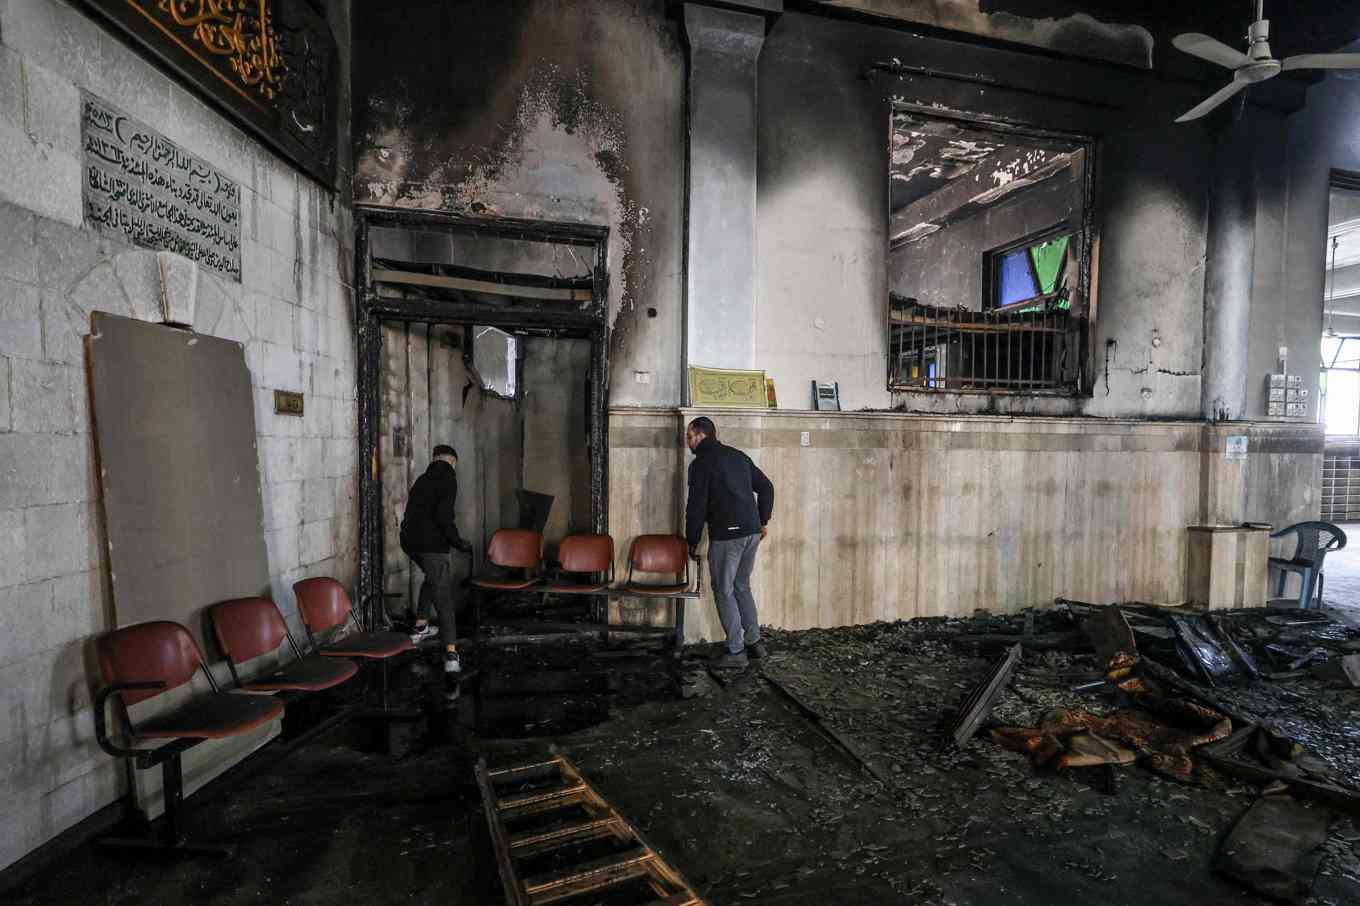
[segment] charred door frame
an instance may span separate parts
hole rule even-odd
[[[365,600],[382,590],[384,555],[379,421],[381,334],[383,321],[453,324],[474,323],[506,329],[539,328],[574,330],[587,334],[591,342],[590,392],[588,436],[591,449],[591,502],[593,530],[599,533],[608,532],[607,359],[607,227],[510,218],[481,218],[429,211],[415,211],[360,205],[355,206],[357,381],[359,469],[359,599]],[[385,227],[433,232],[466,233],[501,238],[569,244],[593,249],[593,299],[587,308],[569,307],[569,303],[520,302],[504,306],[455,301],[382,298],[372,290],[369,230]]]

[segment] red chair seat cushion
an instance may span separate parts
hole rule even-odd
[[[608,583],[574,583],[564,582],[550,585],[544,588],[543,591],[556,594],[595,594],[605,592],[608,588]]]
[[[500,590],[521,590],[534,586],[539,580],[535,578],[525,579],[510,579],[474,578],[469,581],[470,585],[482,588]]]
[[[230,737],[246,733],[280,716],[284,710],[284,704],[275,698],[231,693],[212,693],[203,695],[168,713],[152,717],[137,726],[133,735],[138,738],[195,738],[210,739]]]
[[[695,596],[684,583],[665,585],[630,583],[622,586],[617,590],[621,593],[631,595],[647,597],[662,597]]]
[[[324,657],[313,655],[289,663],[275,673],[243,684],[242,688],[254,691],[279,691],[283,690],[318,691],[333,687],[349,679],[357,673],[358,666],[352,661],[336,657]]]
[[[413,650],[415,646],[407,635],[394,632],[366,632],[347,635],[328,644],[319,654],[329,657],[355,657],[385,659],[409,650]]]

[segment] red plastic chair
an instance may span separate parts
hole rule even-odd
[[[559,569],[557,576],[543,588],[543,605],[547,605],[549,597],[553,595],[588,595],[603,599],[614,580],[614,541],[608,534],[579,534],[566,537],[560,544],[558,553]],[[565,573],[585,578],[579,580],[563,577]],[[601,619],[602,615],[596,607],[595,619]]]
[[[630,545],[628,576],[624,584],[615,588],[614,593],[623,597],[664,598],[674,601],[674,634],[676,648],[683,646],[684,632],[685,601],[700,598],[699,588],[702,582],[702,565],[698,566],[696,577],[691,586],[688,547],[685,539],[674,535],[640,535]],[[637,581],[634,574],[638,573],[673,574],[674,582],[648,583]]]
[[[211,608],[210,617],[216,638],[238,688],[254,692],[298,691],[313,692],[331,688],[345,682],[357,673],[357,664],[345,658],[303,654],[290,633],[277,607],[271,600],[261,597],[249,597],[223,602]],[[243,683],[237,672],[237,665],[277,650],[286,638],[295,659],[267,676]]]
[[[495,532],[486,550],[485,558],[488,563],[503,570],[522,570],[522,575],[505,577],[494,575],[475,576],[467,581],[468,586],[481,590],[481,594],[473,593],[474,630],[482,626],[482,597],[486,592],[527,590],[539,584],[542,563],[543,537],[539,532],[523,529],[500,529]]]
[[[315,577],[298,581],[293,586],[302,623],[315,650],[324,657],[352,657],[378,661],[381,665],[381,696],[383,712],[387,712],[388,686],[387,660],[415,648],[408,636],[397,632],[365,632],[354,614],[348,594],[339,582],[330,577]],[[336,637],[336,632],[348,619],[358,631]],[[318,634],[331,633],[333,638],[323,644],[318,642]]]
[[[492,565],[506,569],[522,569],[524,573],[522,577],[502,578],[490,576],[481,576],[470,579],[468,584],[480,588],[492,590],[523,590],[531,587],[539,581],[538,573],[542,563],[543,536],[535,531],[519,529],[502,529],[495,532],[486,551],[486,560]]]
[[[138,771],[161,765],[165,806],[164,830],[161,840],[108,840],[114,844],[229,853],[230,847],[192,845],[186,842],[181,753],[205,740],[241,736],[283,715],[283,703],[272,697],[222,693],[204,663],[202,653],[188,630],[176,622],[154,621],[121,628],[100,638],[95,645],[104,686],[97,692],[94,707],[96,740],[102,749],[115,758],[130,758]],[[186,684],[200,668],[214,691],[198,696],[179,707],[133,725],[126,708]],[[105,712],[110,698],[119,699],[122,723],[128,728],[126,745],[115,741],[107,731]],[[138,742],[167,739],[171,741],[155,748],[139,748]]]

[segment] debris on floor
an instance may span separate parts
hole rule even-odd
[[[1287,795],[1262,795],[1243,815],[1224,842],[1216,863],[1219,871],[1274,899],[1296,904],[1304,903],[1312,890],[1322,856],[1322,847],[1327,838],[1332,815],[1324,808],[1301,802]]]

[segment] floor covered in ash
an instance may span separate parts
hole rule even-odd
[[[1257,796],[1257,788],[1224,776],[1208,784],[1183,785],[1134,766],[1118,769],[1113,789],[1082,775],[1044,771],[980,734],[961,750],[939,744],[942,721],[996,658],[996,644],[956,638],[1024,632],[1025,617],[979,617],[767,634],[771,656],[739,674],[709,674],[694,649],[678,660],[661,651],[609,648],[597,642],[471,648],[464,660],[480,674],[454,710],[433,710],[424,735],[403,755],[364,753],[362,724],[334,727],[275,760],[267,747],[255,760],[263,768],[191,799],[193,838],[238,844],[233,859],[159,857],[86,845],[64,856],[6,896],[16,906],[47,904],[500,903],[504,898],[472,768],[479,756],[495,767],[540,759],[553,743],[715,904],[1054,904],[1269,903],[1213,869],[1221,841]],[[1272,711],[1326,751],[1318,753],[1350,779],[1360,745],[1360,691],[1339,691],[1305,678],[1233,691],[1234,706]],[[1028,650],[992,716],[997,722],[1028,727],[1055,707],[1112,708],[1108,692],[1073,692],[1070,687],[1097,671],[1094,654],[1058,647]],[[1331,826],[1310,902],[1360,903],[1360,818],[1338,817]],[[397,698],[431,702],[436,665],[411,661],[397,676]],[[1060,616],[1046,610],[1030,616],[1029,631],[1051,635]]]

